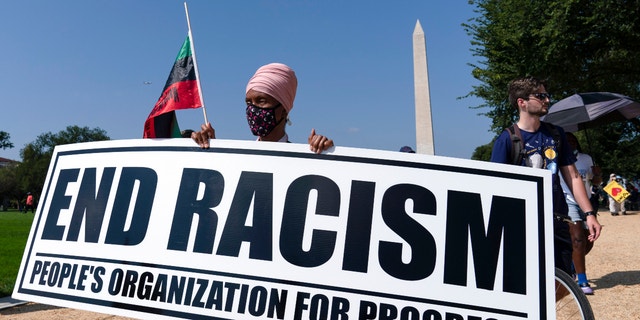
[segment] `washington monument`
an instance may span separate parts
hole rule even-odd
[[[416,136],[416,152],[422,154],[435,155],[434,146],[432,122],[428,73],[425,34],[418,19],[413,34],[414,80],[415,102]]]

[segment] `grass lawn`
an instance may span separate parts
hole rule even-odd
[[[30,230],[34,214],[29,212],[25,214],[19,212],[15,209],[9,209],[9,211],[0,211],[0,297],[8,296],[12,293]]]

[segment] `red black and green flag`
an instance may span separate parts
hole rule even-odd
[[[197,108],[202,106],[198,87],[197,78],[191,47],[190,37],[188,35],[180,50],[160,97],[148,117],[144,125],[144,129],[143,138],[172,138],[181,137],[175,113],[175,110]]]

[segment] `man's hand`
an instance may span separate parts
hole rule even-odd
[[[596,216],[595,215],[591,215],[586,217],[586,224],[588,228],[589,232],[588,240],[592,242],[596,241],[599,237],[601,232],[602,226],[597,220]]]

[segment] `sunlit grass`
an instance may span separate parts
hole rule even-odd
[[[9,211],[0,211],[0,297],[8,296],[12,293],[29,233],[34,216],[31,212],[25,214],[21,213],[14,209],[9,209]]]

